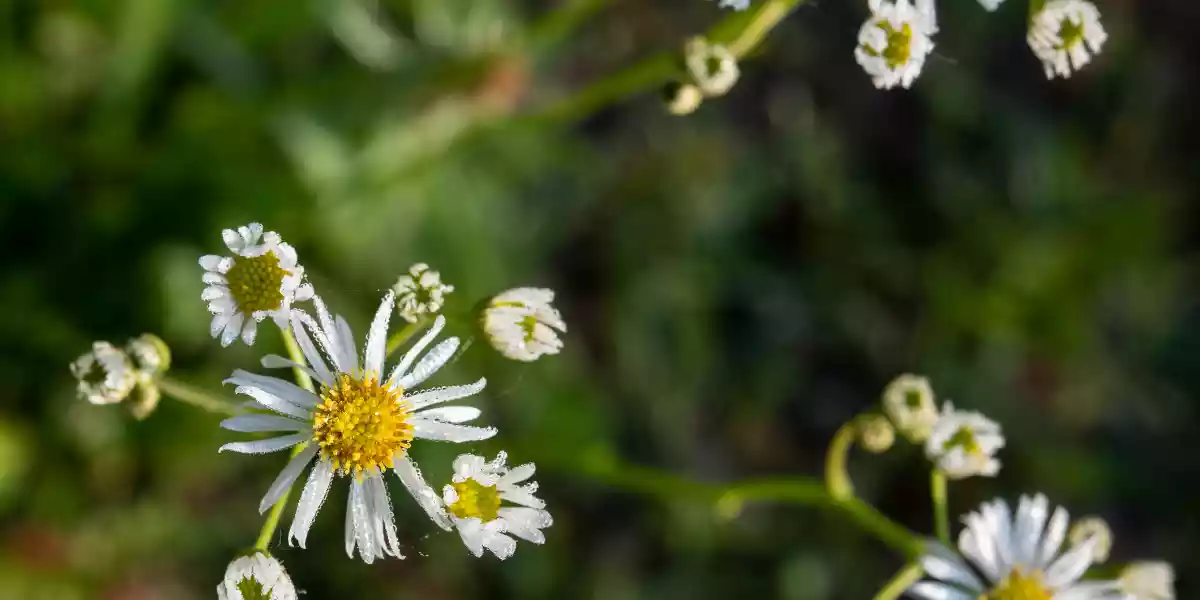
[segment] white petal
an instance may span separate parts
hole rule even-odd
[[[1060,506],[1055,511],[1046,529],[1044,538],[1042,542],[1040,561],[1040,568],[1049,565],[1058,552],[1066,536],[1069,523],[1069,515],[1066,509]]]
[[[217,314],[212,318],[210,329],[210,334],[212,338],[217,338],[233,316],[230,314]]]
[[[393,470],[402,483],[435,524],[447,531],[451,529],[452,525],[436,492],[426,483],[417,467],[407,456],[399,455],[395,458]]]
[[[311,434],[306,432],[261,440],[227,443],[219,448],[219,452],[227,450],[248,454],[269,453],[292,447],[311,438]]]
[[[308,422],[275,415],[259,414],[244,414],[224,419],[219,426],[230,431],[247,432],[290,431],[296,432],[309,430],[310,426]]]
[[[927,575],[942,581],[952,583],[974,590],[982,591],[984,587],[968,566],[946,549],[938,545],[933,545],[925,556],[920,559],[921,565]]]
[[[332,462],[325,460],[318,460],[310,474],[295,510],[295,514],[289,532],[289,546],[293,540],[297,542],[301,548],[305,547],[306,538],[317,513],[327,495],[334,472],[334,468]]]
[[[358,370],[359,364],[359,359],[354,339],[353,334],[346,320],[340,315],[336,315],[335,320],[337,328],[337,333],[335,342],[338,346],[341,353],[340,361],[343,372],[353,372]]]
[[[374,374],[378,380],[383,380],[383,364],[385,353],[388,326],[394,303],[394,293],[389,291],[383,299],[371,324],[367,337],[364,359],[364,368],[367,374]]]
[[[516,545],[516,541],[502,533],[493,533],[485,538],[485,546],[498,558],[502,560],[506,559],[512,555],[515,551]]]
[[[317,453],[317,448],[316,444],[310,444],[291,459],[273,482],[261,500],[259,508],[260,514],[264,513],[277,502],[292,485],[306,466],[310,463]]]
[[[288,381],[275,377],[261,375],[238,369],[222,383],[257,388],[277,397],[300,408],[311,409],[320,401],[315,394]]]
[[[370,522],[370,511],[363,493],[363,483],[357,478],[352,478],[349,501],[347,509],[351,515],[355,536],[355,540],[358,547],[360,556],[367,564],[371,564],[378,554],[379,550],[376,545],[372,526]],[[353,553],[349,551],[348,555],[353,559]]]
[[[426,407],[471,396],[480,392],[486,387],[486,378],[481,378],[473,384],[435,388],[417,393],[407,397],[412,407],[413,412],[418,412]]]
[[[415,438],[459,443],[484,440],[493,437],[498,431],[493,427],[478,427],[446,423],[415,417],[411,420]]]
[[[477,408],[465,406],[451,406],[447,407],[438,407],[425,410],[420,413],[421,417],[448,423],[462,423],[474,420],[480,416],[482,411]]]
[[[206,302],[227,296],[229,293],[229,289],[221,286],[211,286],[203,289],[201,296],[201,300]]]
[[[528,463],[513,468],[500,479],[500,483],[506,485],[512,485],[517,484],[530,478],[535,472],[536,468],[533,463]]]
[[[1093,536],[1082,543],[1075,546],[1052,564],[1046,571],[1044,581],[1047,586],[1057,589],[1078,580],[1087,570],[1094,560],[1094,554],[1096,546],[1100,541],[1099,536]]]
[[[952,588],[944,584],[928,581],[923,581],[915,584],[907,590],[907,594],[912,598],[919,600],[974,600],[976,597],[969,594]]]
[[[501,492],[501,496],[504,500],[527,507],[537,509],[541,509],[545,508],[545,502],[538,498],[528,491],[519,487],[507,488]]]
[[[235,393],[249,396],[264,407],[282,414],[292,416],[300,419],[307,420],[311,418],[311,414],[308,410],[301,408],[290,402],[284,400],[259,388],[250,386],[240,386],[235,389]]]
[[[324,357],[313,343],[303,322],[307,318],[311,323],[311,318],[301,311],[293,310],[291,318],[291,331],[306,360],[319,381],[327,387],[331,387],[333,383],[333,376],[327,365]]]
[[[245,319],[244,314],[239,312],[233,315],[221,336],[220,342],[223,347],[228,347],[240,334],[242,325]]]
[[[379,540],[386,554],[400,558],[404,558],[399,549],[399,541],[391,505],[384,478],[379,474],[366,479],[368,493],[376,520],[384,528]]]
[[[428,344],[432,342],[441,331],[445,325],[445,318],[440,314],[430,328],[405,354],[392,372],[389,378],[389,383],[393,383],[405,375],[408,369]]]
[[[457,337],[451,337],[439,343],[418,362],[411,372],[401,377],[397,383],[403,390],[411,389],[421,384],[445,365],[459,347],[460,341]]]
[[[257,331],[257,321],[250,319],[243,324],[242,337],[244,343],[249,346],[253,345],[256,339]]]
[[[199,263],[201,267],[208,271],[215,271],[222,260],[222,256],[212,255],[205,255],[199,258]]]

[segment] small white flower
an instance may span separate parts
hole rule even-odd
[[[1132,595],[1135,600],[1175,600],[1175,572],[1169,563],[1158,561],[1150,562],[1133,562],[1122,571],[1120,582],[1122,591]]]
[[[408,274],[401,276],[392,288],[397,297],[397,308],[401,317],[411,323],[415,323],[423,316],[438,313],[444,304],[444,295],[454,291],[454,287],[442,283],[439,272],[432,270],[424,263],[418,263],[410,267]]]
[[[445,365],[461,343],[456,336],[443,340],[421,355],[446,325],[441,315],[387,375],[384,369],[388,323],[393,310],[394,294],[389,291],[377,309],[360,358],[348,323],[340,316],[331,316],[318,296],[313,298],[317,318],[294,308],[290,328],[308,364],[300,366],[283,357],[268,354],[262,362],[265,368],[302,368],[320,385],[316,394],[285,380],[238,370],[225,382],[237,385],[236,392],[254,398],[254,406],[279,414],[252,413],[231,417],[220,424],[226,429],[242,432],[288,432],[280,437],[226,444],[220,449],[253,454],[279,451],[303,444],[303,448],[291,459],[260,501],[260,512],[266,511],[290,488],[308,464],[315,462],[297,504],[288,537],[304,548],[308,533],[336,475],[350,478],[350,491],[345,531],[345,551],[353,558],[355,549],[367,564],[388,555],[402,558],[384,473],[390,468],[433,521],[447,531],[452,527],[437,494],[425,481],[407,452],[414,439],[466,442],[484,440],[496,434],[495,428],[462,425],[479,417],[481,410],[467,406],[435,406],[475,395],[485,388],[485,378],[469,384],[412,391]]]
[[[933,426],[940,417],[936,406],[934,392],[927,378],[909,374],[903,374],[891,381],[883,392],[883,404],[885,413],[889,416],[897,429],[907,438],[914,443],[924,442],[929,436]]]
[[[956,411],[950,402],[946,402],[942,413],[932,430],[926,444],[926,454],[950,479],[958,479],[974,476],[996,476],[1002,463],[993,456],[1006,444],[998,424],[977,412],[967,411]]]
[[[907,590],[909,597],[920,600],[1100,600],[1115,600],[1125,598],[1117,581],[1079,581],[1094,561],[1094,552],[1098,539],[1090,538],[1060,554],[1067,533],[1069,514],[1060,506],[1051,515],[1049,502],[1044,495],[1022,497],[1014,517],[1004,500],[994,500],[962,519],[966,527],[958,537],[958,553],[933,542],[920,561],[925,573],[933,579],[916,583]]]
[[[465,453],[455,458],[453,483],[443,487],[443,500],[464,543],[473,555],[480,558],[486,548],[500,559],[506,559],[515,552],[516,542],[509,534],[536,544],[544,544],[544,536],[541,530],[552,525],[552,519],[543,501],[534,496],[537,490],[536,482],[524,483],[536,472],[533,463],[510,468],[505,467],[506,453],[500,452],[491,463],[480,456]],[[502,505],[504,500],[520,506]]]
[[[1100,564],[1107,561],[1113,544],[1113,535],[1111,529],[1105,520],[1099,517],[1087,517],[1077,520],[1069,531],[1068,540],[1072,545],[1077,545],[1091,539],[1095,538],[1094,557],[1096,563]]]
[[[738,80],[740,73],[736,58],[728,48],[719,44],[710,44],[704,37],[694,37],[685,44],[685,63],[695,85],[708,97],[720,96],[728,92]]]
[[[703,92],[693,83],[675,83],[666,89],[666,108],[669,113],[676,116],[685,116],[694,113],[703,101]]]
[[[1004,0],[979,0],[979,3],[988,11],[995,11]]]
[[[134,365],[123,351],[104,341],[93,342],[92,351],[80,356],[70,366],[71,372],[77,380],[77,395],[93,404],[113,404],[121,402],[130,394],[138,380]]]
[[[218,600],[296,600],[297,596],[294,586],[282,564],[274,558],[261,552],[238,558],[228,566],[222,583],[217,587]]]
[[[737,11],[742,11],[749,7],[750,4],[750,0],[719,0],[719,6],[722,8],[731,8]]]
[[[1085,0],[1049,0],[1039,12],[1032,17],[1027,35],[1027,42],[1034,53],[1042,62],[1046,76],[1049,80],[1057,75],[1066,78],[1089,63],[1093,54],[1098,54],[1108,37],[1099,20],[1099,12],[1095,5]]]
[[[566,333],[567,327],[557,309],[552,306],[554,295],[552,290],[536,288],[516,288],[502,293],[491,299],[482,314],[482,328],[493,347],[505,357],[518,361],[531,362],[546,354],[557,354],[563,345],[555,330]]]
[[[252,223],[237,230],[225,229],[222,233],[223,240],[234,256],[230,257],[207,255],[200,258],[199,263],[205,270],[202,281],[207,285],[200,298],[208,303],[208,310],[214,315],[211,325],[211,334],[215,339],[219,336],[222,346],[228,346],[240,336],[247,345],[253,345],[257,331],[257,323],[270,315],[281,329],[287,329],[290,308],[293,303],[311,299],[313,292],[311,285],[304,283],[304,269],[298,264],[295,249],[282,241],[276,232],[263,232],[262,224]]]
[[[860,29],[854,57],[872,79],[875,86],[881,89],[890,89],[899,85],[907,89],[920,73],[927,57],[934,47],[931,36],[934,31],[931,14],[924,14],[906,0],[891,2],[887,0],[870,0],[870,7],[872,13]]]

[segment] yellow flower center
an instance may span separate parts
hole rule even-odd
[[[1014,569],[1011,573],[999,583],[997,587],[987,594],[980,596],[979,600],[1052,600],[1051,592],[1044,585],[1041,580],[1041,574],[1038,570],[1025,575],[1018,569]]]
[[[500,496],[495,486],[484,486],[472,478],[465,481],[452,484],[458,496],[457,501],[448,507],[451,513],[460,518],[478,518],[485,523],[497,519],[501,501]]]
[[[1084,29],[1082,20],[1077,23],[1068,18],[1064,18],[1060,25],[1058,35],[1061,42],[1060,49],[1068,49],[1083,41]]]
[[[969,455],[975,455],[982,454],[982,449],[979,445],[973,431],[968,426],[962,426],[944,443],[943,448],[945,451],[949,451],[956,447],[962,447],[965,453]]]
[[[530,315],[524,317],[520,322],[520,326],[524,333],[524,338],[525,342],[529,342],[533,340],[535,336],[535,329],[538,322],[534,316]]]
[[[273,253],[269,251],[262,255],[255,257],[234,256],[232,267],[225,274],[231,294],[238,307],[244,312],[249,313],[279,309],[284,297],[281,290],[282,280],[288,273],[279,266],[279,258]]]
[[[886,34],[887,45],[881,52],[869,46],[863,49],[871,56],[882,56],[890,68],[895,69],[905,64],[909,61],[911,54],[912,26],[906,22],[899,30],[894,29],[889,21],[882,21],[876,25]]]
[[[391,389],[381,384],[374,376],[358,379],[347,374],[339,374],[335,385],[323,390],[313,416],[313,439],[319,445],[322,457],[330,461],[343,473],[360,473],[365,469],[392,467],[395,454],[405,452],[413,439],[413,426],[408,422],[409,406],[400,389]]]

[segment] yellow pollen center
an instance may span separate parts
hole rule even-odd
[[[999,583],[997,587],[987,594],[980,596],[979,600],[1052,600],[1051,592],[1043,585],[1040,571],[1033,571],[1026,575],[1022,573],[1020,569],[1015,569]]]
[[[413,439],[413,426],[408,422],[409,406],[400,389],[392,389],[380,384],[373,375],[359,380],[347,374],[340,374],[335,385],[324,390],[313,413],[313,439],[319,446],[322,457],[331,461],[343,474],[358,473],[368,469],[392,467],[395,454],[405,452]]]
[[[1061,44],[1060,49],[1068,49],[1083,41],[1084,29],[1082,21],[1077,23],[1068,18],[1062,21],[1058,34]]]
[[[912,28],[910,24],[906,23],[898,30],[894,29],[888,21],[882,21],[876,25],[886,34],[887,45],[881,52],[871,47],[864,48],[867,53],[872,56],[882,56],[890,68],[894,69],[904,65],[909,61],[911,54]]]
[[[451,484],[458,496],[457,501],[448,507],[450,512],[460,518],[478,518],[485,523],[498,518],[498,513],[501,503],[500,495],[495,486],[484,486],[472,478],[465,481]]]
[[[963,426],[958,429],[943,445],[944,451],[949,451],[956,447],[962,447],[965,453],[969,455],[975,455],[982,454],[982,450],[977,441],[975,434],[969,427]]]
[[[233,257],[233,264],[225,274],[232,297],[242,311],[249,313],[278,309],[282,303],[283,297],[281,290],[282,280],[288,273],[279,266],[279,260],[275,253],[269,251],[262,255],[255,257],[247,257],[237,256]]]
[[[519,325],[524,332],[524,338],[525,342],[529,342],[533,340],[535,336],[535,330],[537,323],[536,317],[529,315],[522,318]]]

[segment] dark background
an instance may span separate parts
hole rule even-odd
[[[382,293],[411,262],[428,261],[456,288],[449,309],[465,312],[479,298],[519,284],[553,287],[570,329],[563,354],[526,366],[502,360],[479,342],[440,381],[490,378],[481,405],[501,436],[471,449],[545,462],[537,477],[556,520],[545,547],[523,545],[509,562],[472,559],[453,534],[439,534],[392,485],[408,559],[366,566],[342,553],[344,482],[318,517],[307,551],[275,546],[308,598],[742,598],[868,599],[901,564],[901,559],[842,520],[803,506],[750,504],[733,520],[681,489],[647,497],[596,480],[582,466],[611,458],[715,482],[774,475],[819,476],[825,447],[838,425],[874,404],[888,379],[906,370],[929,374],[940,396],[999,419],[1008,438],[1001,475],[951,486],[951,513],[960,515],[990,497],[1042,491],[1077,515],[1102,514],[1116,530],[1115,561],[1163,557],[1185,575],[1198,563],[1197,363],[1200,350],[1196,276],[1196,2],[1100,0],[1109,42],[1096,62],[1069,80],[1047,81],[1024,41],[1025,4],[1010,0],[992,15],[970,1],[942,2],[937,50],[911,91],[876,91],[851,55],[864,3],[822,0],[803,5],[779,27],[730,93],[687,118],[669,117],[652,91],[571,122],[544,122],[526,127],[477,126],[544,105],[711,25],[730,14],[703,0],[615,1],[576,26],[546,20],[563,2],[507,0],[381,1],[376,29],[361,4],[160,0],[0,2],[0,533],[0,599],[206,598],[235,552],[252,543],[261,522],[254,508],[284,459],[215,453],[232,438],[213,417],[169,399],[146,421],[77,400],[66,365],[96,338],[119,342],[147,330],[163,336],[176,354],[172,376],[216,392],[223,376],[283,347],[267,326],[255,347],[223,350],[208,337],[197,256],[222,251],[219,229],[258,220],[296,246],[319,292],[362,333]],[[855,454],[852,470],[862,495],[909,528],[930,531],[925,462],[902,444],[882,458]],[[458,448],[425,443],[415,455],[433,480],[444,476]]]

